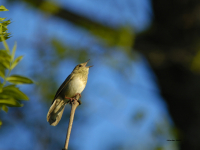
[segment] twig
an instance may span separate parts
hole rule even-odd
[[[75,99],[78,99],[74,101],[73,101],[71,105],[71,110],[69,122],[68,129],[66,137],[65,145],[64,149],[61,150],[68,150],[69,141],[72,127],[74,116],[76,108],[79,106],[79,102],[77,101],[80,97],[79,95],[76,95]]]

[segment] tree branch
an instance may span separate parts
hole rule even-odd
[[[74,24],[80,27],[82,27],[88,29],[94,28],[94,27],[99,29],[97,30],[103,30],[109,32],[114,33],[117,31],[111,27],[110,27],[108,23],[105,23],[103,24],[99,22],[84,16],[72,11],[68,8],[64,7],[61,6],[56,4],[56,3],[45,0],[22,0],[25,2],[34,7],[35,7],[40,10],[46,13],[50,13],[53,16],[55,16],[62,19]]]

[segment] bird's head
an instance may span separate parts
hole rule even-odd
[[[93,66],[90,66],[86,66],[88,62],[90,59],[84,63],[79,64],[74,68],[73,73],[83,73],[83,74],[87,73],[88,75],[89,69],[91,67]]]

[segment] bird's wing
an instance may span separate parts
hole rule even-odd
[[[73,76],[71,73],[65,80],[59,88],[58,91],[57,91],[55,96],[54,99],[55,100],[59,95],[62,91],[67,85],[69,82],[70,81],[72,80]],[[54,102],[53,100],[52,104]]]

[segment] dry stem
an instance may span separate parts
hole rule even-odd
[[[77,101],[80,97],[79,95],[76,95],[75,99],[78,99],[74,101],[73,101],[71,105],[71,109],[70,118],[69,122],[68,129],[66,137],[65,146],[63,150],[68,150],[69,141],[72,127],[74,116],[76,108],[79,106],[79,102]]]

